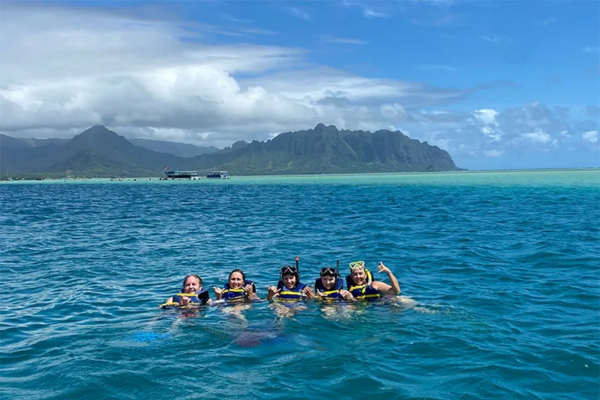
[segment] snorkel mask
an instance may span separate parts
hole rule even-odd
[[[337,277],[338,275],[338,273],[336,269],[332,267],[325,267],[320,270],[320,275],[321,277],[326,276],[330,276]]]
[[[361,269],[365,272],[366,278],[366,282],[367,284],[371,284],[373,280],[373,278],[371,272],[366,268],[365,263],[365,262],[361,260],[362,261],[356,261],[349,263],[350,275],[351,276],[354,269]]]
[[[286,275],[294,275],[298,276],[299,275],[298,270],[296,267],[290,266],[283,266],[281,269],[280,273],[282,277]]]

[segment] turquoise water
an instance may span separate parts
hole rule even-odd
[[[233,178],[227,181],[167,182],[163,181],[0,183],[0,398],[12,399],[269,398],[509,399],[597,399],[600,394],[600,171],[524,171],[518,172]],[[267,284],[275,284],[279,266],[291,263],[299,255],[303,281],[311,284],[322,266],[362,259],[374,268],[381,259],[401,281],[401,301],[364,305],[323,306],[311,304],[282,319],[266,301],[243,309],[213,306],[192,314],[160,310],[157,306],[179,290],[184,275],[199,272],[207,287],[223,285],[231,268],[243,268],[265,298]]]

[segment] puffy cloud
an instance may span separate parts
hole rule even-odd
[[[499,113],[495,110],[491,109],[484,109],[480,110],[475,110],[474,115],[475,117],[483,123],[487,125],[497,125],[496,118],[496,117]]]
[[[584,114],[584,109],[575,110],[564,107],[549,107],[539,102],[535,101],[521,107],[511,107],[504,109],[481,108],[468,113],[452,111],[435,110],[413,114],[418,123],[400,124],[401,128],[408,125],[412,137],[427,141],[432,144],[441,143],[459,163],[475,157],[498,158],[502,155],[504,159],[519,154],[532,154],[559,151],[580,151],[587,154],[594,149],[589,146],[594,137],[591,133],[588,139],[583,138],[582,133],[600,130],[599,122],[595,120],[581,120],[577,118]]]
[[[539,102],[504,109],[488,107],[461,111],[444,109],[478,90],[490,89],[495,85],[459,89],[434,87],[424,83],[365,77],[305,61],[305,49],[276,46],[210,44],[217,28],[207,25],[184,25],[172,20],[143,19],[96,9],[75,9],[20,3],[3,7],[3,22],[0,26],[0,58],[3,64],[0,79],[0,121],[2,132],[19,137],[70,137],[94,124],[101,123],[127,137],[146,137],[208,145],[226,146],[237,140],[266,140],[275,133],[309,128],[320,122],[347,129],[400,129],[413,137],[448,150],[455,157],[478,155],[496,159],[519,151],[535,151],[564,146],[589,151],[591,143],[597,143],[598,120],[578,120],[573,115],[586,115],[582,109],[577,113],[565,107],[549,107]],[[591,119],[598,110],[591,105],[586,111]]]
[[[419,83],[361,77],[328,67],[309,64],[303,60],[304,49],[246,44],[207,45],[215,27],[202,25],[186,26],[170,21],[147,20],[104,11],[43,6],[11,5],[4,8],[3,23],[0,27],[0,57],[3,61],[3,73],[0,77],[0,104],[2,112],[2,131],[15,136],[36,135],[36,130],[50,136],[69,136],[99,122],[127,136],[141,135],[224,146],[240,139],[267,139],[268,133],[308,128],[320,122],[350,129],[370,129],[389,128],[411,120],[410,108],[450,103],[464,97],[466,90],[437,88]]]
[[[598,131],[594,130],[595,131],[589,131],[585,132],[582,136],[583,139],[592,143],[597,143],[598,141]]]
[[[549,134],[538,128],[534,132],[530,132],[522,134],[522,137],[527,139],[534,143],[545,144],[551,142],[552,139]]]

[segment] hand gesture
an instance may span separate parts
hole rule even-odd
[[[182,306],[187,306],[190,302],[190,298],[186,296],[181,296],[179,299],[179,305]]]
[[[267,295],[267,300],[269,300],[273,298],[274,297],[278,296],[281,291],[281,289],[277,289],[276,287],[267,285],[268,292]]]
[[[223,297],[222,296],[223,289],[216,287],[214,287],[214,290],[217,300],[219,300]]]
[[[349,291],[342,289],[341,288],[340,293],[345,301],[351,301],[354,299],[353,295]]]
[[[252,299],[254,296],[252,285],[247,285],[243,287],[243,289],[245,292],[246,297],[247,297],[250,299]]]
[[[378,266],[378,271],[379,273],[384,272],[389,274],[391,272],[389,268],[387,267],[380,261],[380,264]]]
[[[314,299],[315,295],[312,289],[312,287],[308,286],[306,286],[302,291],[303,295],[307,297],[309,299]]]

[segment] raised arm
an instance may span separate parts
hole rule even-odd
[[[378,268],[379,273],[383,272],[387,273],[391,283],[391,286],[386,284],[382,282],[373,282],[373,286],[384,294],[400,294],[401,292],[400,286],[398,281],[390,269],[387,267],[380,261]]]

